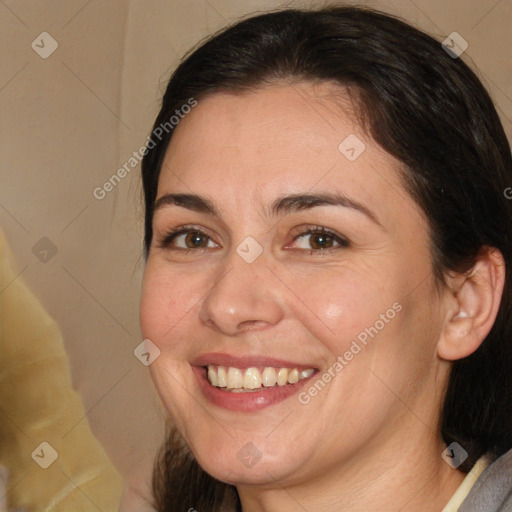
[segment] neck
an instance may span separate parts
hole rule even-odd
[[[441,454],[445,447],[441,439],[432,435],[426,436],[423,430],[421,435],[417,435],[416,439],[398,442],[377,453],[361,453],[337,467],[323,468],[322,472],[307,480],[291,483],[283,481],[270,484],[263,489],[258,486],[237,486],[242,506],[243,512],[280,512],[293,509],[311,512],[381,512],[383,508],[408,512],[439,512],[445,506],[462,482],[466,475],[452,468],[442,459]]]

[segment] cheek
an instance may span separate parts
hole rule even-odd
[[[327,272],[318,271],[316,275],[304,276],[296,280],[293,289],[294,294],[299,300],[293,301],[296,308],[291,315],[300,321],[314,337],[326,346],[331,354],[336,356],[344,353],[358,335],[364,339],[366,329],[378,322],[377,328],[381,327],[380,315],[390,310],[399,295],[394,284],[388,280],[380,279],[378,272],[368,269],[363,273],[345,268]],[[389,316],[396,316],[392,309]]]
[[[173,341],[180,338],[175,334],[187,323],[188,315],[194,314],[194,306],[200,301],[202,289],[204,294],[204,282],[196,275],[179,274],[171,271],[163,265],[157,265],[149,261],[144,271],[142,283],[141,297],[139,310],[141,331],[143,336],[150,339],[158,346],[164,345],[168,346]]]

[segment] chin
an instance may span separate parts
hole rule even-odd
[[[263,440],[234,442],[229,444],[220,444],[214,449],[204,446],[197,446],[197,450],[192,450],[196,455],[196,459],[201,467],[214,478],[232,485],[259,485],[274,484],[295,474],[305,465],[306,456],[302,461],[297,458],[296,449],[291,446],[284,451],[282,442],[278,445],[281,449],[276,453],[274,446],[269,445],[268,440],[266,446]],[[246,437],[250,439],[251,435]]]
[[[283,461],[276,463],[267,463],[261,460],[256,463],[251,467],[247,467],[242,464],[235,458],[236,462],[232,464],[219,464],[212,461],[205,464],[200,464],[205,471],[216,479],[231,485],[265,485],[274,484],[278,481],[282,481],[283,477],[293,471],[293,469],[283,467]]]

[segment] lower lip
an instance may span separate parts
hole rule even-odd
[[[204,396],[213,404],[232,411],[245,412],[251,412],[259,410],[281,402],[298,392],[315,374],[294,384],[288,384],[284,386],[275,386],[263,389],[262,391],[244,392],[239,393],[227,391],[211,385],[207,379],[206,375],[206,371],[204,367],[192,366],[193,370],[197,378],[201,390]]]

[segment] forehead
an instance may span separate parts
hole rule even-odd
[[[182,162],[201,159],[220,160],[225,156],[231,157],[235,153],[245,160],[256,155],[262,160],[268,155],[274,159],[281,152],[282,159],[292,155],[291,151],[301,149],[303,154],[312,152],[317,153],[328,148],[336,155],[343,133],[353,133],[362,131],[355,119],[353,103],[345,89],[328,83],[299,83],[291,85],[277,83],[258,90],[241,94],[214,93],[199,101],[197,106],[176,126],[168,151],[168,159],[178,159]]]
[[[356,196],[358,200],[374,202],[377,196],[383,203],[396,204],[396,195],[407,196],[396,171],[400,164],[375,143],[364,131],[357,119],[355,108],[347,89],[327,83],[299,83],[274,85],[257,91],[241,94],[215,93],[199,101],[197,106],[181,120],[175,130],[165,157],[160,176],[157,196],[169,192],[197,193],[220,198],[227,201],[230,197],[253,197],[256,189],[271,197],[284,193],[300,193],[317,190],[336,190]]]

